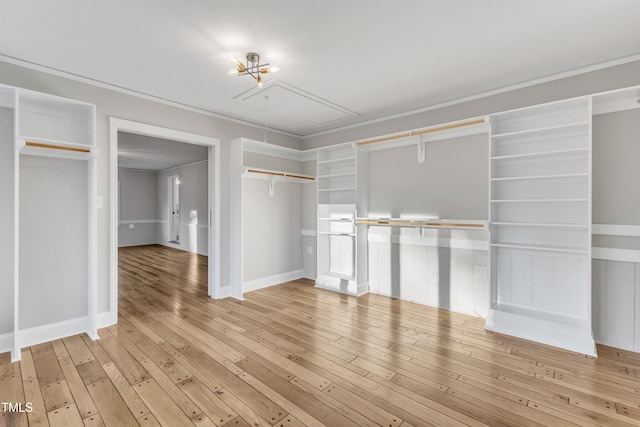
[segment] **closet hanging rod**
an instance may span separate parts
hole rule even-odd
[[[253,173],[270,175],[291,178],[295,178],[308,180],[313,181],[315,181],[315,178],[306,176],[291,174],[283,172],[276,172],[260,170],[252,169],[248,169],[247,172]]]
[[[407,138],[413,136],[417,136],[426,134],[436,132],[453,129],[485,123],[485,119],[478,119],[474,120],[446,125],[425,129],[424,130],[407,132],[386,137],[383,137],[367,140],[357,142],[357,146],[365,145],[399,139]]]
[[[361,225],[379,225],[390,226],[413,227],[447,228],[470,228],[485,229],[485,223],[467,223],[445,222],[428,221],[418,220],[375,220],[363,219],[361,220],[356,220],[356,224]]]
[[[85,153],[91,153],[90,148],[68,146],[36,142],[30,141],[26,141],[25,146],[35,147],[42,148],[56,149],[70,151]]]

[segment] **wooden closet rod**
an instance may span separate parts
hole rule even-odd
[[[282,177],[286,177],[302,179],[314,181],[315,179],[316,178],[304,176],[286,173],[278,172],[264,171],[262,170],[248,169],[247,172],[262,174],[278,176]]]
[[[25,146],[37,147],[42,148],[46,148],[64,150],[78,152],[86,153],[90,153],[92,151],[88,148],[80,147],[65,146],[53,144],[36,142],[26,141]]]
[[[366,145],[381,142],[404,138],[436,132],[480,124],[486,123],[484,119],[478,119],[465,122],[456,123],[418,131],[407,132],[386,137],[382,137],[358,142],[357,145]]]

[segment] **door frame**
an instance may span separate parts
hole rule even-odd
[[[147,136],[163,138],[185,143],[200,145],[209,147],[208,162],[208,231],[208,293],[213,299],[222,297],[220,290],[221,227],[220,222],[221,204],[220,183],[221,175],[220,166],[221,148],[220,139],[133,121],[110,117],[109,121],[110,133],[110,267],[110,278],[109,282],[110,290],[108,319],[103,318],[100,327],[116,324],[118,317],[118,230],[119,224],[118,175],[118,132],[122,131]]]

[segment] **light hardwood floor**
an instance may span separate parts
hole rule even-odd
[[[245,301],[207,299],[206,290],[206,258],[158,246],[120,249],[120,324],[99,331],[100,339],[92,342],[87,336],[76,336],[24,349],[21,363],[10,364],[8,353],[0,356],[0,402],[32,402],[32,413],[2,413],[0,425],[106,426],[221,426],[332,426],[374,425],[389,426],[465,425],[517,426],[594,425],[621,426],[640,425],[640,354],[600,346],[598,359],[483,331],[484,320],[376,295],[367,295],[357,298],[315,289],[310,281],[296,281],[246,294]]]

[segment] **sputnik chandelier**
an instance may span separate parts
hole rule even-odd
[[[254,52],[248,52],[246,55],[246,63],[243,63],[236,58],[229,58],[235,64],[235,68],[229,70],[228,74],[233,75],[250,75],[256,80],[258,87],[262,87],[263,80],[261,76],[263,74],[272,73],[278,71],[278,67],[271,67],[269,63],[260,64],[260,55]]]

